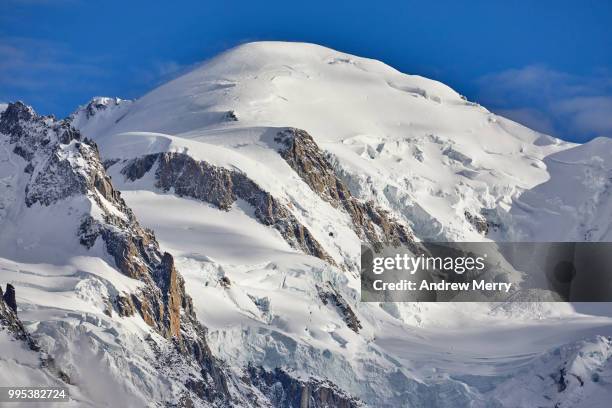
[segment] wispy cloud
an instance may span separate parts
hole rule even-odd
[[[57,80],[63,81],[63,85],[74,85],[73,80],[77,80],[84,74],[90,77],[103,76],[105,71],[99,67],[96,60],[82,60],[73,55],[68,48],[61,44],[44,40],[18,37],[2,37],[0,41],[0,86],[8,86],[14,88],[23,88],[29,90],[37,90],[52,86],[57,86]]]
[[[97,84],[104,80],[108,80],[111,73],[108,69],[111,59],[103,56],[84,56],[76,54],[68,47],[61,43],[41,39],[18,37],[0,37],[0,99],[5,101],[22,100],[38,108],[42,108],[42,113],[57,113],[62,115],[66,113],[66,108],[59,102],[67,95],[80,95],[85,93],[92,97],[95,92]],[[79,103],[86,102],[80,96]]]
[[[551,117],[538,109],[528,108],[517,108],[513,109],[495,109],[495,112],[501,115],[512,119],[517,122],[521,123],[529,128],[534,129],[547,134],[554,135],[556,132],[554,123]]]
[[[144,62],[131,63],[123,56],[98,54],[94,53],[85,55],[81,52],[75,52],[66,44],[42,39],[18,37],[0,37],[0,100],[4,101],[23,100],[46,113],[66,114],[93,96],[100,95],[127,97],[136,97],[148,90],[179,75],[192,68],[193,64],[182,64],[172,60],[156,60]]]
[[[484,76],[478,80],[479,90],[478,100],[497,112],[537,130],[573,140],[585,140],[595,136],[612,136],[612,73],[606,70],[595,71],[588,75],[576,75],[553,69],[543,65],[531,65],[518,69],[512,69]]]
[[[612,136],[612,96],[595,96],[593,97],[578,97],[562,100],[552,105],[552,110],[560,115],[567,115],[572,129],[576,131],[584,130],[588,132]]]
[[[148,67],[134,67],[134,76],[138,78],[138,82],[143,85],[154,86],[167,82],[189,71],[198,64],[182,64],[176,61],[169,60],[157,61],[153,61]]]

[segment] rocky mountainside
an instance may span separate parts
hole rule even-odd
[[[97,97],[64,120],[40,116],[22,102],[8,105],[0,121],[0,277],[16,288],[16,310],[4,307],[2,323],[14,334],[0,337],[0,349],[12,351],[9,358],[0,357],[0,379],[25,385],[66,383],[77,405],[165,406],[382,407],[511,407],[538,400],[542,406],[582,406],[609,398],[609,339],[612,320],[595,307],[582,314],[568,304],[402,303],[365,303],[359,301],[359,260],[361,243],[405,245],[419,252],[425,240],[544,240],[553,222],[590,240],[606,237],[607,192],[606,139],[576,146],[533,131],[490,112],[436,81],[401,73],[381,63],[309,44],[255,43],[238,46],[134,101]],[[575,201],[566,191],[582,191]],[[520,388],[517,398],[507,396]]]
[[[269,372],[261,367],[252,367],[247,370],[248,375],[245,380],[213,357],[206,341],[206,328],[196,319],[191,298],[185,291],[184,280],[175,267],[172,255],[161,250],[153,232],[140,226],[134,214],[115,189],[100,160],[96,144],[84,137],[66,121],[57,121],[50,117],[40,117],[29,107],[19,102],[9,105],[0,118],[0,133],[9,137],[3,140],[7,160],[19,160],[24,172],[16,184],[25,185],[23,208],[16,208],[20,203],[9,209],[26,215],[40,207],[51,208],[62,211],[71,198],[87,203],[90,207],[81,213],[73,211],[68,215],[80,224],[72,233],[62,236],[62,231],[55,231],[56,237],[77,242],[85,248],[85,252],[94,251],[95,255],[111,260],[109,265],[128,278],[138,282],[133,291],[120,291],[108,281],[106,290],[98,292],[105,321],[136,316],[152,329],[143,340],[149,345],[155,359],[150,361],[153,371],[147,375],[156,375],[163,381],[174,381],[174,395],[162,396],[156,403],[164,405],[195,406],[212,404],[241,406],[250,400],[256,405],[267,406],[271,401],[312,400],[312,406],[325,406],[329,399],[352,407],[357,403],[330,384],[297,380],[281,370]],[[18,317],[14,286],[8,285],[0,306],[0,320],[3,326],[15,339],[23,341],[30,350],[51,355],[59,350],[48,350],[44,341],[40,347],[35,340],[40,334],[36,332],[30,334]],[[74,354],[75,359],[59,377],[63,382],[79,388],[84,368]],[[41,359],[41,370],[52,364],[57,371],[53,357]],[[132,352],[126,345],[123,354]],[[108,256],[100,255],[100,248]],[[50,336],[44,340],[57,340]]]

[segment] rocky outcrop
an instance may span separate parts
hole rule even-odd
[[[114,301],[115,310],[121,315],[126,316],[132,315],[134,311],[138,312],[146,323],[153,327],[166,338],[178,340],[179,344],[183,344],[183,339],[181,327],[181,309],[184,313],[184,319],[195,321],[191,299],[185,292],[184,282],[174,266],[174,260],[170,254],[161,252],[152,232],[141,227],[135,220],[123,230],[120,225],[102,223],[88,216],[82,222],[79,233],[82,244],[90,248],[97,238],[101,238],[108,253],[114,258],[116,266],[121,272],[130,277],[142,281],[145,285],[140,293],[134,293],[127,296],[118,296]]]
[[[464,215],[466,219],[474,228],[478,233],[485,235],[489,232],[489,226],[485,218],[477,214],[473,214],[466,210],[464,211]]]
[[[34,351],[39,351],[39,347],[26,330],[23,324],[17,315],[17,307],[15,299],[15,290],[13,286],[8,283],[4,294],[0,286],[0,328],[8,331],[15,338],[19,340],[24,341],[29,348]]]
[[[76,112],[82,111],[85,115],[88,120],[93,117],[100,112],[108,109],[114,107],[118,106],[123,103],[128,103],[132,101],[123,100],[119,98],[99,97],[94,97],[88,104],[81,108]]]
[[[17,313],[17,307],[15,290],[13,285],[7,283],[6,288],[6,289],[2,297],[6,305],[16,313]],[[0,292],[1,294],[1,290],[0,288]]]
[[[113,113],[118,110],[122,110],[129,107],[133,102],[132,100],[127,100],[115,97],[94,97],[85,105],[81,106],[66,119],[75,128],[80,129],[88,123],[91,119],[106,115],[108,113]],[[120,116],[115,122],[121,120]]]
[[[333,167],[310,135],[303,130],[291,128],[279,132],[275,138],[279,146],[278,151],[291,168],[304,180],[309,187],[323,199],[337,208],[341,209],[350,215],[355,232],[364,241],[374,245],[384,244],[396,246],[403,245],[416,249],[415,239],[410,229],[392,218],[387,211],[375,206],[373,202],[362,202],[354,197],[344,183],[336,174]]]
[[[330,304],[334,306],[342,317],[347,326],[357,334],[362,327],[361,323],[357,316],[349,304],[337,290],[333,286],[330,282],[325,282],[325,284],[321,286],[317,285],[317,292],[323,304],[326,305]]]
[[[30,175],[26,188],[25,203],[29,207],[36,203],[47,206],[69,197],[77,195],[89,195],[96,198],[91,192],[97,190],[105,198],[113,202],[117,201],[119,195],[110,188],[110,179],[106,175],[100,161],[97,147],[93,142],[86,139],[65,120],[57,121],[51,116],[39,116],[29,107],[20,102],[10,104],[0,117],[0,132],[9,136],[9,142],[13,147],[13,152],[19,155],[27,162],[25,172]]]
[[[331,382],[327,380],[320,380],[312,378],[305,380],[297,379],[278,367],[271,371],[250,365],[247,369],[247,375],[245,379],[258,389],[268,400],[272,407],[279,408],[355,408],[365,406],[361,401],[346,394]]]
[[[238,118],[235,111],[233,110],[228,110],[224,115],[224,120],[228,122],[233,122],[238,121]]]
[[[222,210],[229,210],[234,202],[239,198],[245,201],[253,207],[255,217],[263,224],[275,228],[291,246],[313,256],[323,259],[334,265],[334,262],[306,227],[300,223],[285,204],[264,190],[247,176],[241,172],[211,165],[203,161],[198,161],[185,154],[168,152],[149,155],[136,159],[131,160],[122,168],[121,173],[128,179],[133,181],[142,177],[157,164],[156,174],[156,186],[164,191],[172,191],[179,196],[190,197],[213,205]]]
[[[483,209],[481,214],[473,214],[465,209],[464,214],[466,219],[474,228],[477,232],[483,235],[487,235],[491,230],[496,231],[502,226],[498,223],[487,219],[487,215],[494,216],[494,214],[489,214],[492,212],[487,209]]]

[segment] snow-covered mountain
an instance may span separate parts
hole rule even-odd
[[[2,332],[0,350],[11,350],[0,361],[0,373],[16,372],[21,385],[68,383],[77,404],[100,406],[113,400],[123,406],[311,406],[519,407],[536,400],[540,406],[592,406],[610,397],[610,318],[577,313],[570,304],[492,304],[359,303],[359,255],[361,242],[398,242],[418,249],[420,240],[609,240],[609,138],[578,146],[541,134],[492,113],[440,83],[399,72],[381,63],[309,44],[267,42],[246,44],[228,51],[134,101],[97,97],[63,121],[37,115],[23,103],[9,104],[0,119],[0,278],[16,287],[18,314],[8,310],[6,321],[23,321]]]

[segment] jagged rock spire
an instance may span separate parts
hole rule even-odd
[[[2,297],[4,301],[7,305],[9,307],[16,313],[17,311],[17,307],[15,289],[13,285],[9,284],[6,285],[6,290]]]

